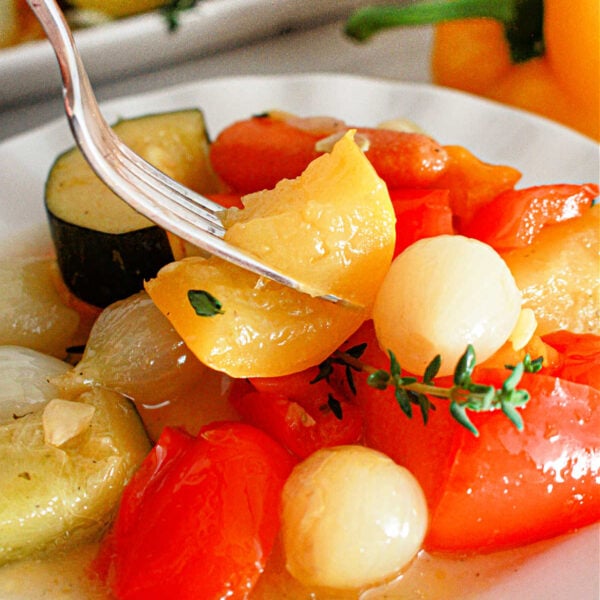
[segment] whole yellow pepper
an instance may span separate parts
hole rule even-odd
[[[432,78],[436,83],[480,95],[543,115],[567,125],[595,139],[600,141],[600,2],[595,0],[452,0],[431,0],[400,6],[375,6],[359,10],[348,20],[346,32],[356,39],[364,40],[380,29],[406,25],[437,24],[432,52]]]

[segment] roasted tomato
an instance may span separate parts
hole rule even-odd
[[[396,241],[394,257],[410,245],[420,239],[440,235],[454,233],[452,214],[450,203],[449,191],[438,189],[431,190],[425,189],[399,189],[390,191],[390,196],[396,217]]]
[[[323,121],[291,117],[287,119],[279,115],[266,114],[234,123],[222,131],[211,146],[210,155],[211,163],[222,181],[232,190],[245,194],[274,187],[281,179],[298,177],[309,163],[324,152],[315,149],[318,141],[351,128],[340,121],[324,119],[327,125],[323,127]],[[359,127],[356,131],[364,138],[368,138],[369,146],[365,154],[381,178],[392,188],[407,187],[431,187],[445,170],[448,156],[445,149],[430,137],[419,133],[410,133],[390,130]]]
[[[588,385],[600,390],[600,336],[592,334],[579,334],[560,330],[543,336],[543,342],[556,350],[559,354],[557,365],[552,369],[552,374],[568,380]]]

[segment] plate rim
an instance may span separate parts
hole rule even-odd
[[[239,81],[261,83],[266,81],[307,83],[312,84],[319,81],[332,81],[337,84],[343,82],[378,85],[445,96],[449,98],[458,98],[477,105],[486,107],[499,114],[509,115],[535,123],[544,128],[554,130],[594,149],[598,149],[597,143],[591,138],[565,125],[538,114],[517,107],[509,106],[498,101],[467,92],[429,82],[413,82],[360,74],[321,71],[317,72],[305,71],[307,72],[268,74],[241,74],[204,78],[198,78],[182,83],[175,83],[151,90],[137,92],[99,101],[102,112],[113,110],[125,103],[131,103],[136,101],[163,98],[169,95],[178,95],[195,91],[198,87],[227,85]],[[55,127],[66,119],[63,114],[47,122],[0,140],[0,147],[17,140]]]
[[[448,88],[444,88],[428,83],[414,83],[361,75],[320,72],[318,73],[298,73],[283,75],[245,75],[227,76],[191,81],[184,84],[176,84],[148,92],[139,93],[112,99],[101,103],[103,111],[118,110],[119,106],[125,102],[134,104],[141,99],[152,102],[176,93],[189,93],[199,86],[224,86],[234,80],[243,83],[260,81],[264,84],[275,81],[280,83],[293,81],[313,86],[321,84],[325,80],[331,81],[338,85],[350,82],[356,82],[368,86],[374,83],[383,85],[386,89],[391,86],[397,89],[421,90],[426,94],[433,94],[468,100],[480,106],[488,107],[495,111],[540,125],[543,129],[585,145],[591,151],[597,152],[598,148],[595,142],[564,126],[541,117],[469,94]],[[39,136],[44,136],[59,129],[68,134],[68,126],[64,117],[58,117],[45,124],[15,135],[0,142],[0,152],[8,148],[25,144]],[[600,532],[600,524],[584,531],[585,536],[591,537],[596,530]],[[491,600],[494,596],[485,595]],[[0,213],[0,226],[2,223],[2,217]],[[574,539],[570,535],[568,539]]]

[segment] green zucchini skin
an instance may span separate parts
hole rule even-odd
[[[71,292],[80,299],[95,306],[103,308],[116,301],[127,297],[143,289],[144,280],[153,278],[161,267],[174,260],[169,241],[166,232],[158,226],[154,226],[118,234],[101,232],[64,221],[46,209],[51,236],[55,246],[58,265],[65,283]]]
[[[152,279],[163,265],[174,260],[171,243],[173,238],[119,198],[98,178],[77,148],[73,147],[58,156],[50,170],[46,183],[44,200],[50,231],[54,244],[58,264],[66,286],[77,298],[101,308],[141,290],[145,279]],[[119,121],[114,127],[115,133],[131,148],[156,167],[184,185],[201,193],[209,193],[216,190],[219,183],[209,160],[209,142],[202,111],[194,108],[164,113],[151,114]]]

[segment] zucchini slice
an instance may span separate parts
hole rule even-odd
[[[58,264],[65,283],[75,296],[100,308],[141,290],[145,279],[153,278],[163,265],[173,260],[173,254],[167,233],[131,208],[104,185],[91,169],[78,149],[74,147],[56,159],[46,182],[45,203],[52,238],[55,246]],[[208,156],[209,143],[202,112],[195,109],[150,115],[118,122],[113,129],[124,142],[149,162],[183,184],[201,193],[209,193],[217,190],[217,179],[211,168]]]
[[[120,394],[105,388],[94,387],[75,395],[68,394],[49,380],[65,372],[60,361],[31,350],[10,346],[0,348],[0,384],[3,388],[0,421],[0,564],[97,540],[112,520],[124,486],[149,452],[150,444],[138,414],[132,404]]]

